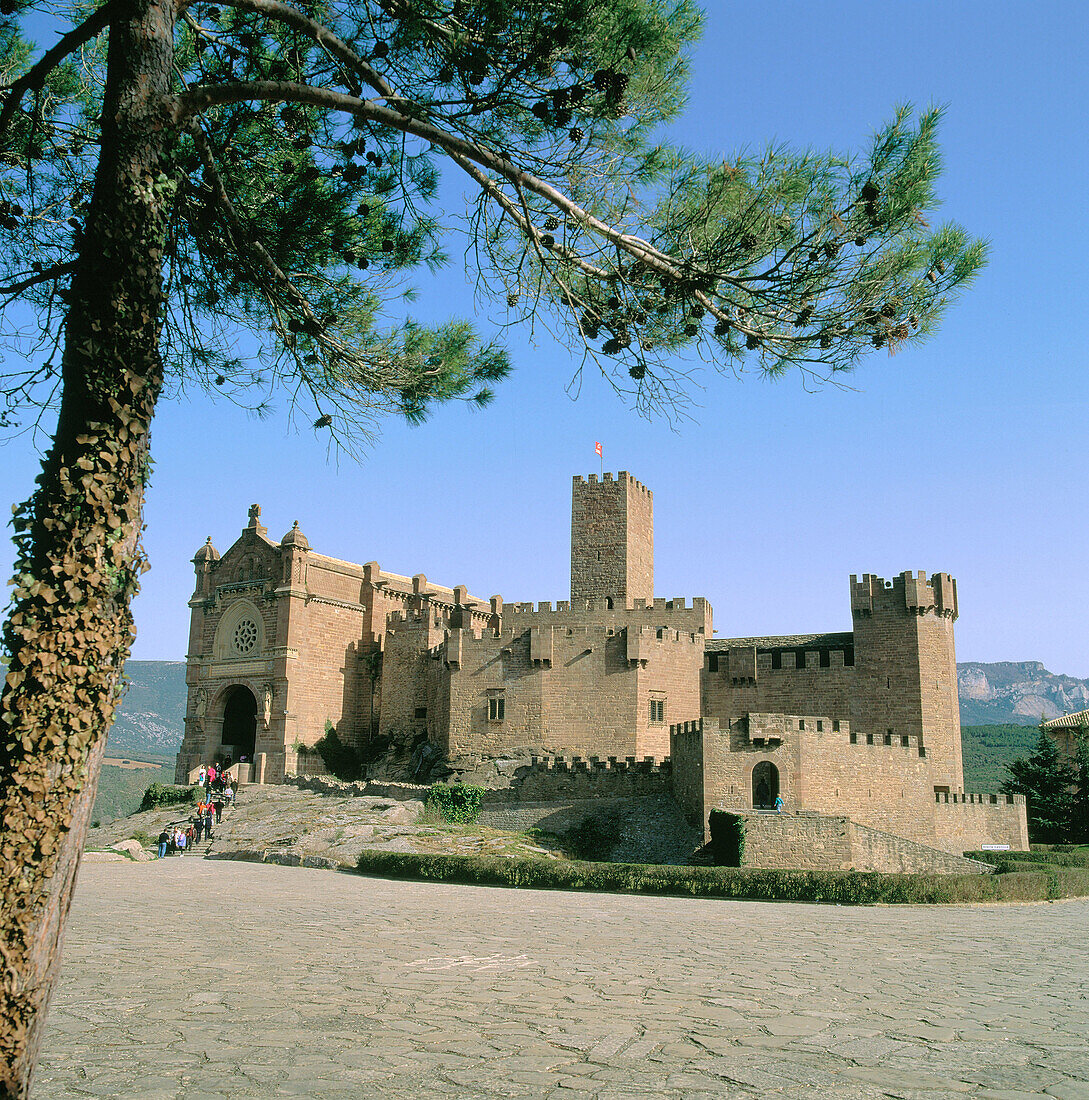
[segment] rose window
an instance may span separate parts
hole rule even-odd
[[[250,619],[243,619],[237,625],[234,632],[233,640],[236,651],[242,654],[247,654],[253,649],[257,641],[258,635],[257,623]]]

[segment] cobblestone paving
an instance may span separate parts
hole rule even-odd
[[[373,1097],[526,1097],[571,1100],[633,1100],[638,1097],[938,1098],[948,1096],[1089,1098],[1089,901],[1006,907],[851,908],[524,891],[389,882],[324,871],[189,859],[93,864],[83,868],[65,948],[64,968],[34,1089],[35,1100],[73,1096],[158,1098]]]

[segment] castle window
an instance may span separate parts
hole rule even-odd
[[[650,721],[653,723],[663,723],[665,720],[665,699],[650,699]]]
[[[866,741],[867,745],[874,745],[874,736],[871,732],[866,735]]]
[[[414,717],[416,721],[421,722],[426,721],[427,715],[427,707],[416,707],[414,713]]]
[[[708,671],[713,672],[719,672],[719,659],[718,654],[708,654]]]
[[[505,716],[505,698],[502,692],[491,695],[488,700],[488,717],[490,721],[503,721]]]
[[[832,726],[833,732],[840,732],[840,724],[839,720],[833,720]]]
[[[774,651],[771,655],[771,665],[772,669],[782,669],[782,656],[780,652]]]
[[[901,735],[900,743],[902,747],[909,747],[909,735]]]
[[[830,651],[826,649],[821,649],[819,655],[819,667],[823,668],[827,668],[831,666]]]
[[[798,725],[798,729],[804,731],[805,729],[805,719],[799,719]]]
[[[849,740],[851,744],[857,744],[857,732],[851,731],[849,735]]]
[[[233,636],[233,644],[237,653],[245,655],[253,649],[258,639],[258,629],[256,623],[252,620],[247,618],[239,621],[235,628]]]
[[[888,730],[884,736],[884,744],[891,747],[892,741],[892,731]]]
[[[817,720],[816,725],[817,732],[823,732],[823,723],[821,720]]]

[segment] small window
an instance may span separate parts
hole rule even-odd
[[[816,728],[817,732],[823,732],[823,720],[817,720],[816,724]]]
[[[719,661],[718,654],[710,654],[708,657],[708,671],[713,672],[719,672]]]
[[[799,719],[798,726],[798,730],[805,730],[805,719]]]
[[[892,741],[892,731],[888,730],[884,736],[884,744],[891,747]]]
[[[427,715],[427,707],[416,707],[414,713],[414,717],[416,721],[421,722],[426,721]]]
[[[830,655],[830,650],[822,649],[819,654],[819,667],[824,668],[829,668],[831,664]]]
[[[833,720],[832,726],[833,732],[840,732],[840,720]]]
[[[849,742],[852,744],[857,744],[857,734],[852,730],[849,735]]]
[[[774,670],[782,668],[782,657],[781,653],[777,651],[773,651],[771,655],[771,668]]]
[[[502,693],[488,697],[488,716],[490,721],[503,721],[505,716],[505,699]]]
[[[901,735],[900,742],[902,747],[909,747],[909,735]]]
[[[656,700],[652,699],[650,702],[650,721],[653,723],[663,723],[665,720],[665,700]]]
[[[867,745],[874,745],[874,736],[871,732],[866,735],[866,741]]]

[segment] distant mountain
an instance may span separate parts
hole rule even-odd
[[[1003,724],[1022,725],[1038,725],[1042,716],[1049,718],[1089,708],[1089,681],[1050,673],[1039,661],[988,663],[971,662],[958,664],[958,682],[962,726]]]
[[[108,738],[108,751],[168,755],[175,755],[183,738],[186,701],[185,662],[177,662],[129,660],[124,669],[129,683]]]

